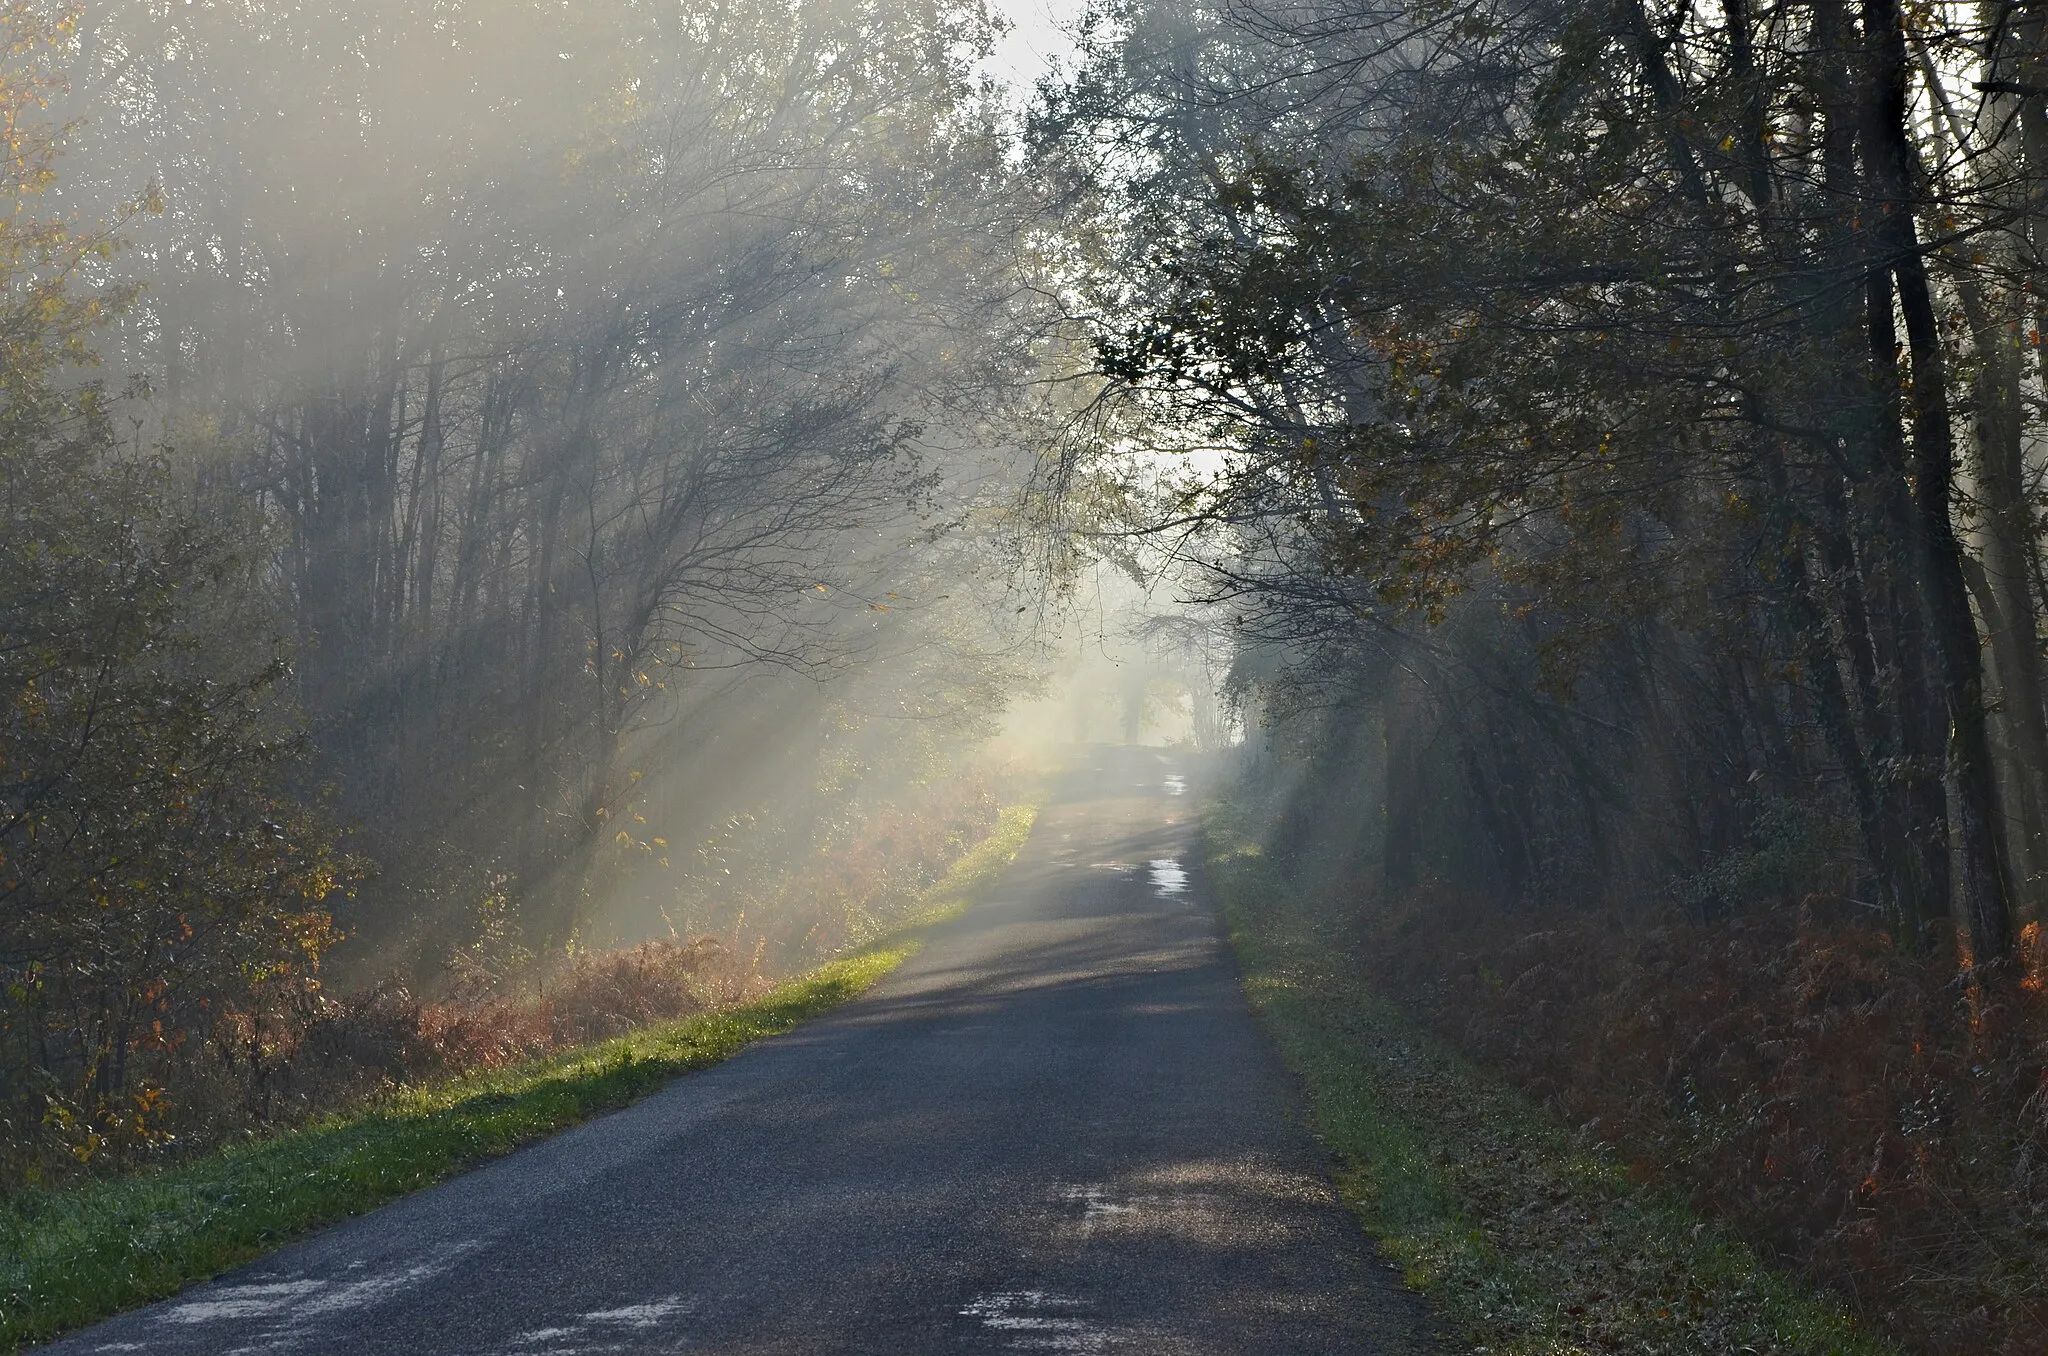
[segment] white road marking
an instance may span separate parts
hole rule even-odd
[[[327,1283],[316,1279],[285,1282],[222,1287],[210,1298],[177,1305],[169,1311],[168,1318],[181,1323],[202,1323],[241,1318],[260,1317],[285,1311],[298,1299],[323,1288]]]
[[[529,1344],[541,1342],[552,1342],[562,1338],[575,1336],[577,1329],[564,1327],[545,1327],[520,1334],[512,1340],[524,1344]]]
[[[657,1299],[584,1313],[562,1325],[553,1325],[524,1332],[513,1339],[525,1356],[572,1356],[576,1353],[623,1350],[617,1344],[622,1330],[649,1331],[669,1325],[670,1320],[693,1311],[694,1303],[676,1294]]]
[[[348,1282],[312,1298],[297,1311],[301,1314],[319,1314],[337,1312],[375,1302],[427,1279],[444,1269],[446,1263],[417,1265],[401,1271]]]
[[[1133,1212],[1138,1207],[1113,1199],[1110,1189],[1100,1184],[1089,1183],[1064,1186],[1057,1189],[1056,1194],[1060,1199],[1082,1206],[1084,1221],[1093,1222],[1102,1218],[1118,1216]]]
[[[1084,1301],[1039,1290],[998,1291],[975,1299],[959,1311],[961,1316],[978,1320],[985,1328],[1009,1338],[1003,1344],[1006,1349],[1086,1353],[1101,1352],[1116,1344],[1114,1336],[1072,1312],[1085,1307]]]
[[[174,1323],[194,1324],[241,1320],[282,1320],[287,1330],[304,1321],[378,1303],[438,1275],[477,1245],[470,1243],[444,1249],[437,1255],[380,1273],[340,1281],[311,1277],[214,1288],[200,1292],[200,1297],[169,1308],[166,1317]],[[359,1263],[348,1269],[357,1273]]]
[[[686,1312],[690,1306],[678,1295],[671,1295],[660,1300],[587,1313],[582,1316],[585,1322],[627,1326],[644,1329],[655,1327],[672,1315]]]

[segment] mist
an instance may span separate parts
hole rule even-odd
[[[620,4],[559,5],[120,5],[88,8],[68,58],[63,194],[100,216],[154,184],[162,210],[129,216],[112,267],[146,282],[102,362],[148,378],[154,397],[136,407],[202,498],[233,501],[263,553],[322,780],[372,872],[342,915],[358,957],[404,942],[408,968],[460,939],[467,899],[506,879],[534,948],[620,932],[610,858],[661,837],[685,861],[737,816],[775,823],[785,851],[801,852],[826,812],[812,802],[829,762],[841,797],[882,798],[930,776],[975,740],[1034,661],[1003,603],[1020,584],[960,564],[1004,550],[995,518],[1031,471],[1033,349],[1048,321],[1026,291],[1033,264],[1015,226],[1026,198],[1004,166],[1003,112],[971,76],[996,31],[974,7]]]
[[[98,636],[131,635],[117,657],[82,658],[49,717],[52,750],[93,730],[95,673],[131,674],[188,704],[190,727],[139,726],[129,759],[205,785],[152,791],[109,764],[59,819],[98,827],[126,795],[204,806],[206,821],[164,836],[161,877],[212,872],[183,905],[143,878],[100,933],[134,974],[48,996],[61,1052],[31,1058],[86,1118],[136,1076],[106,1064],[136,1022],[173,1020],[198,1050],[266,1029],[308,1031],[354,1005],[545,993],[590,958],[662,945],[705,995],[765,985],[885,931],[1047,768],[1044,742],[1004,723],[1015,699],[1046,692],[1078,649],[1061,600],[1072,551],[1046,545],[1040,459],[1084,404],[1085,351],[1051,283],[1040,186],[1022,171],[1017,138],[1029,54],[995,52],[1004,21],[973,4],[264,3],[93,4],[43,20],[24,11],[18,99],[39,101],[18,194],[74,233],[39,237],[20,284],[74,289],[76,329],[38,331],[50,401],[78,403],[89,474],[48,462],[48,500],[23,537],[162,578],[162,610],[120,629],[122,583],[106,581]],[[45,829],[39,879],[9,913],[9,964],[43,967],[73,953],[65,901],[93,897],[121,848]],[[202,974],[267,975],[235,996]],[[100,505],[79,521],[55,516],[64,500]],[[229,887],[225,862],[260,874]]]
[[[1765,1348],[1663,1278],[1588,1279],[1682,1251],[1565,1236],[1607,1205],[1513,1210],[1529,1187],[1457,1174],[1507,1162],[1491,1093],[1454,1114],[1436,1093],[1491,1078],[1683,1200],[1919,1351],[2040,1348],[2048,974],[2048,216],[2048,20],[2017,5],[1394,4],[1375,0],[23,0],[2,4],[0,350],[0,1193],[110,1177],[605,1049],[584,1112],[699,1067],[699,1033],[741,1012],[766,1036],[903,971],[945,1036],[918,1056],[1019,1103],[1059,1083],[1046,1124],[1124,1126],[1086,1098],[1143,1075],[1186,1125],[1249,1133],[1205,1074],[1207,1032],[1226,1033],[1228,1087],[1275,1088],[1274,1050],[1352,1138],[1346,1182],[1388,1181],[1370,1144],[1466,1144],[1411,1169],[1443,1238],[1520,1238],[1530,1274],[1619,1248],[1525,1307],[1650,1349]],[[1055,1291],[1022,1282],[949,1300],[951,1321],[1067,1333],[1011,1311]],[[862,1125],[908,1123],[951,1094],[877,1080],[840,1103]],[[1494,1351],[1524,1343],[1489,1310],[1466,1325]],[[1426,1089],[1435,1040],[1472,1065]]]

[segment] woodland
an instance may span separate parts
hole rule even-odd
[[[1005,790],[972,754],[1011,700],[1045,682],[1048,623],[1096,567],[1148,590],[1128,643],[1215,678],[1193,705],[1275,858],[1329,917],[1333,947],[1419,1022],[1916,1351],[2036,1351],[2048,1333],[2048,565],[2048,7],[1879,0],[1104,0],[1020,113],[977,68],[1001,25],[976,3],[357,3],[6,4],[10,218],[0,225],[0,446],[8,517],[0,569],[0,1185],[143,1163],[372,1088],[709,1004],[859,940],[992,825]],[[528,1045],[483,1050],[478,1030],[518,1028]]]
[[[6,513],[0,556],[0,1165],[13,1183],[150,1162],[308,1114],[389,1082],[538,1052],[730,997],[865,937],[996,822],[995,789],[963,753],[1029,668],[1018,583],[993,518],[1022,492],[1034,425],[1051,407],[1025,381],[1051,322],[994,103],[967,72],[991,22],[974,8],[758,5],[532,4],[17,4],[4,8],[11,214],[3,229]]]
[[[2048,1014],[2042,1006],[2048,739],[2042,672],[2048,13],[2032,3],[1407,3],[1313,0],[1280,6],[1143,4],[1101,18],[1075,77],[1046,95],[1033,135],[1065,176],[1061,206],[1102,264],[1081,286],[1099,328],[1098,436],[1056,458],[1076,525],[1169,572],[1234,654],[1227,683],[1246,714],[1245,795],[1268,810],[1273,849],[1328,906],[1363,969],[1426,1024],[1762,1247],[1921,1350],[2034,1352],[2048,1333]],[[1128,446],[1154,458],[1135,483]]]

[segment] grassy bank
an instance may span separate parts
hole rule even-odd
[[[1336,934],[1220,806],[1205,821],[1206,867],[1225,912],[1251,999],[1306,1094],[1313,1127],[1344,1165],[1338,1186],[1382,1249],[1475,1350],[1518,1356],[1605,1351],[1700,1356],[1877,1356],[1895,1349],[1851,1324],[1838,1309],[1763,1265],[1748,1249],[1682,1207],[1632,1182],[1610,1151],[1557,1123],[1520,1095],[1456,1057],[1364,986]]]
[[[907,927],[749,1003],[648,1028],[547,1059],[429,1086],[401,1089],[359,1110],[153,1173],[19,1194],[0,1208],[0,1350],[10,1350],[157,1298],[270,1251],[319,1226],[340,1220],[643,1097],[679,1075],[720,1062],[757,1040],[779,1034],[860,994],[921,949],[921,929],[964,911],[1007,867],[1029,834],[1036,808],[1023,805],[1005,810],[995,829],[925,895],[919,915]]]

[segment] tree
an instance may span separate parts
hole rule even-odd
[[[593,867],[640,812],[637,754],[737,669],[752,669],[766,710],[780,671],[807,683],[856,669],[874,648],[873,608],[919,571],[936,522],[970,526],[1016,465],[1037,316],[1015,230],[1028,201],[989,101],[967,70],[991,30],[978,6],[644,5],[622,1],[583,8],[566,30],[554,6],[230,6],[107,10],[81,32],[79,87],[116,116],[89,121],[78,149],[100,187],[151,174],[164,184],[167,212],[134,235],[154,282],[125,331],[124,359],[153,375],[179,418],[214,421],[238,453],[206,471],[259,506],[297,650],[296,682],[323,757],[397,882],[447,854],[474,864],[446,885],[445,918],[461,927],[473,879],[511,873],[536,935],[565,943],[587,918]]]
[[[117,401],[91,373],[94,340],[133,293],[85,284],[80,275],[114,257],[114,237],[33,212],[56,175],[57,132],[34,121],[53,78],[43,59],[71,30],[26,2],[0,14],[13,62],[0,79],[0,106],[13,150],[6,170],[16,209],[0,227],[1,444],[6,522],[0,537],[0,949],[0,1144],[30,1164],[53,1139],[84,1161],[108,1146],[123,1150],[162,1128],[161,1075],[184,1043],[202,1040],[217,1014],[267,984],[311,974],[332,935],[324,903],[344,871],[316,817],[287,794],[299,748],[291,711],[278,692],[287,664],[250,615],[251,558],[235,550],[233,533],[196,513],[166,451],[133,448],[116,437]]]
[[[2039,831],[2037,634],[2024,410],[2039,397],[2013,361],[2018,296],[2030,296],[2025,89],[1982,79],[1983,117],[1956,116],[1941,69],[1995,72],[2033,41],[2017,10],[1963,19],[1926,41],[1897,7],[1695,11],[1630,3],[1610,7],[1309,5],[1277,12],[1136,10],[1099,30],[1095,66],[1049,109],[1040,142],[1087,212],[1105,212],[1123,232],[1086,292],[1115,396],[1149,422],[1222,449],[1221,472],[1193,477],[1134,530],[1179,532],[1182,552],[1264,645],[1283,638],[1291,656],[1270,682],[1349,677],[1386,723],[1388,865],[1414,860],[1403,799],[1441,800],[1436,865],[1484,862],[1509,896],[1677,896],[1792,799],[1853,830],[1839,893],[1875,903],[1905,941],[1923,945],[1956,899],[1974,962],[2011,954],[2015,900]],[[1988,630],[1998,662],[2004,744],[1996,742],[1979,643]],[[1973,474],[1951,412],[1975,404]],[[1986,558],[1965,539],[1983,494]]]

